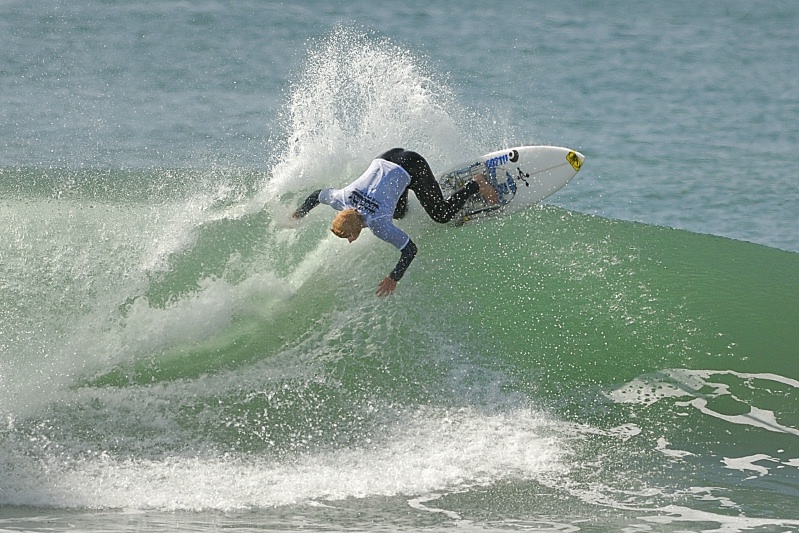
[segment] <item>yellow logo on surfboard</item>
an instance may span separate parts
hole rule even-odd
[[[570,151],[566,156],[567,161],[571,164],[575,171],[579,171],[583,162],[580,159],[574,151]]]

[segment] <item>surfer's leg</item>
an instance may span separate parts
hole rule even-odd
[[[445,199],[438,183],[427,162],[420,156],[412,152],[406,152],[411,162],[408,166],[402,165],[411,175],[411,183],[409,187],[416,195],[424,209],[433,220],[440,223],[447,223],[462,208],[467,199],[479,191],[478,183],[470,182]]]
[[[411,175],[411,182],[408,188],[414,191],[421,204],[430,217],[437,222],[442,223],[448,222],[463,206],[468,198],[479,191],[479,185],[471,182],[448,198],[445,199],[432,171],[424,158],[417,153],[399,148],[395,148],[386,152],[379,157],[402,166]],[[407,209],[407,204],[402,208]]]
[[[412,182],[410,187],[414,192],[427,213],[435,221],[441,223],[445,223],[451,220],[454,215],[462,208],[468,198],[480,191],[477,182],[471,181],[451,195],[449,198],[445,199],[437,182],[433,179],[421,179],[416,183]]]

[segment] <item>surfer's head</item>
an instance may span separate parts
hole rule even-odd
[[[332,233],[341,238],[346,238],[350,243],[357,239],[361,231],[365,225],[363,217],[354,209],[349,209],[339,212],[332,222],[331,229]]]

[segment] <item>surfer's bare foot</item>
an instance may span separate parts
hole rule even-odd
[[[483,174],[478,174],[473,177],[473,181],[477,183],[479,187],[479,191],[481,195],[489,205],[494,205],[499,202],[499,198],[497,190],[489,184]]]

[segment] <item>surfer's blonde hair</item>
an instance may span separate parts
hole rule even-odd
[[[362,216],[354,209],[347,209],[338,213],[332,222],[331,229],[332,233],[341,238],[357,238],[364,226],[364,221]]]

